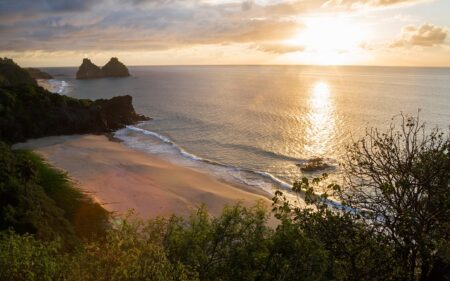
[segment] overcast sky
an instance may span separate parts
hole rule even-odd
[[[129,65],[231,64],[342,64],[389,65],[450,66],[450,41],[448,36],[450,24],[450,0],[253,0],[98,0],[0,0],[0,55],[10,57],[25,66],[70,66],[79,65],[83,57],[90,57],[95,63],[102,65],[112,56],[116,56]]]

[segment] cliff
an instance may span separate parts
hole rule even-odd
[[[32,78],[37,79],[53,79],[53,76],[36,68],[25,68],[25,69],[29,74]]]
[[[0,64],[0,76],[4,80],[0,86],[0,140],[12,143],[45,136],[110,132],[139,121],[148,120],[145,116],[137,114],[132,106],[132,97],[128,95],[99,100],[77,99],[50,92],[36,85],[36,81],[24,70],[10,60],[7,61],[8,67],[3,67],[3,60]],[[18,76],[23,78],[19,84]]]
[[[94,64],[87,58],[83,59],[83,63],[79,68],[76,75],[76,79],[90,79],[108,77],[126,77],[130,76],[129,72],[126,66],[122,63],[114,56],[106,65],[100,68]]]

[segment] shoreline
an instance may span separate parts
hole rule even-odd
[[[55,136],[29,140],[27,142],[14,145],[14,149],[30,149],[36,152],[52,165],[67,172],[69,176],[80,189],[102,205],[105,209],[114,213],[123,214],[127,213],[130,209],[134,209],[136,215],[143,218],[149,218],[174,214],[183,216],[187,216],[196,208],[205,204],[212,215],[218,215],[226,205],[233,205],[240,202],[245,206],[252,206],[260,201],[269,208],[271,203],[269,194],[250,186],[236,185],[221,181],[201,171],[176,165],[152,155],[134,150],[107,135],[72,135],[70,136]]]

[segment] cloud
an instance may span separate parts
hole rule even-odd
[[[1,15],[22,13],[25,14],[31,13],[54,12],[76,12],[89,10],[92,6],[102,1],[88,0],[35,0],[31,1],[27,0],[5,0],[0,2],[0,11]]]
[[[401,47],[416,46],[428,47],[433,46],[444,44],[449,30],[445,27],[441,27],[426,23],[419,27],[414,26],[410,25],[404,27],[398,39],[394,40],[390,45],[391,48]]]
[[[295,20],[278,15],[274,16],[264,7],[252,1],[212,4],[203,0],[184,1],[178,0],[104,0],[102,4],[96,5],[87,0],[65,1],[60,2],[39,0],[21,9],[25,1],[19,0],[13,4],[2,3],[2,10],[9,11],[10,18],[0,17],[0,31],[2,35],[0,50],[7,51],[57,50],[74,51],[103,50],[157,50],[179,48],[191,45],[214,44],[261,43],[286,39],[296,34],[302,25]],[[33,11],[35,16],[19,17],[24,11]]]
[[[302,46],[289,45],[283,44],[267,43],[265,44],[259,44],[252,46],[253,48],[263,52],[271,53],[276,54],[281,54],[297,52],[302,52],[306,49],[304,48],[306,47]]]
[[[385,7],[398,5],[403,4],[417,4],[421,2],[430,1],[428,0],[328,0],[322,5],[325,7],[337,7],[353,9],[358,9],[370,7]]]

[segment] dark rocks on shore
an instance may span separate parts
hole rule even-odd
[[[104,131],[112,130],[116,130],[121,128],[127,125],[142,121],[150,120],[150,118],[136,113],[132,104],[132,97],[129,95],[120,96],[114,97],[110,99],[100,99],[94,101],[94,105],[98,106],[99,110],[99,114],[103,124],[104,124]]]
[[[25,68],[25,70],[29,73],[32,78],[37,79],[54,79],[52,78],[54,77],[49,74],[36,68]]]
[[[323,158],[319,157],[317,157],[309,160],[305,163],[300,164],[296,164],[300,169],[301,171],[306,172],[314,172],[324,170],[330,168],[332,168],[332,166],[326,163]]]
[[[130,76],[129,72],[126,66],[122,63],[115,57],[112,57],[106,65],[101,68],[94,64],[87,58],[83,59],[83,63],[79,68],[76,74],[76,79],[91,79],[107,77],[126,77]]]

